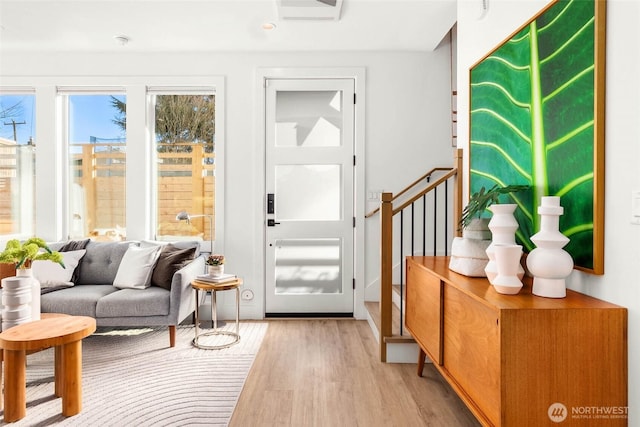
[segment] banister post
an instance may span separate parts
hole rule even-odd
[[[392,336],[392,263],[393,209],[392,203],[393,197],[393,193],[381,193],[381,198],[380,213],[381,235],[380,286],[380,329],[379,333],[380,353],[380,360],[386,363],[386,346],[385,337]]]
[[[454,155],[454,166],[456,170],[456,174],[454,182],[453,212],[454,218],[454,236],[461,237],[461,231],[458,226],[462,213],[463,208],[462,207],[463,179],[463,149],[456,149]]]

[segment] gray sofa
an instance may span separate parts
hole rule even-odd
[[[60,289],[46,289],[41,296],[41,312],[46,313],[63,313],[73,315],[89,316],[95,318],[98,326],[118,327],[169,326],[170,347],[175,346],[175,338],[176,326],[193,313],[195,304],[194,292],[190,284],[195,277],[204,272],[204,258],[199,255],[199,242],[175,242],[162,248],[153,272],[153,279],[150,286],[144,289],[118,289],[113,283],[124,255],[131,244],[139,246],[145,242],[100,242],[90,241],[83,246],[86,251],[74,273],[74,286]],[[52,250],[64,250],[65,243],[50,244]]]

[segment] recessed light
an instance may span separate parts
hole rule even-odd
[[[130,38],[128,36],[124,35],[117,35],[113,37],[121,46],[125,46],[126,45],[130,42]]]
[[[267,22],[262,24],[262,29],[269,31],[276,29],[276,24],[271,22]]]

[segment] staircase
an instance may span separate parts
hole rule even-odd
[[[367,301],[365,305],[368,313],[367,317],[379,345],[381,361],[389,363],[415,363],[418,358],[418,347],[404,326],[404,308],[405,260],[406,256],[437,255],[447,255],[453,237],[457,234],[457,221],[451,218],[460,218],[462,186],[459,172],[462,168],[462,150],[456,150],[454,157],[454,167],[446,168],[434,168],[395,195],[391,193],[382,193],[380,207],[367,214],[366,218],[378,217],[380,222],[380,292],[378,301]]]

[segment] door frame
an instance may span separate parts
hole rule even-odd
[[[354,153],[356,157],[356,163],[354,177],[354,215],[355,215],[353,268],[355,281],[353,314],[356,319],[366,319],[366,312],[364,304],[364,298],[365,288],[364,277],[365,197],[365,109],[366,102],[365,85],[365,67],[350,67],[346,68],[258,68],[256,74],[256,113],[256,151],[259,155],[256,170],[256,189],[261,189],[262,198],[261,203],[255,203],[255,218],[259,219],[259,226],[262,232],[255,234],[261,237],[255,246],[259,252],[258,260],[261,264],[259,270],[263,272],[262,297],[261,303],[263,318],[265,313],[265,286],[266,268],[265,264],[266,248],[266,206],[265,179],[266,174],[265,153],[266,126],[265,119],[266,107],[265,84],[266,80],[271,78],[284,79],[328,79],[337,78],[354,80],[356,97],[356,102],[354,114]]]

